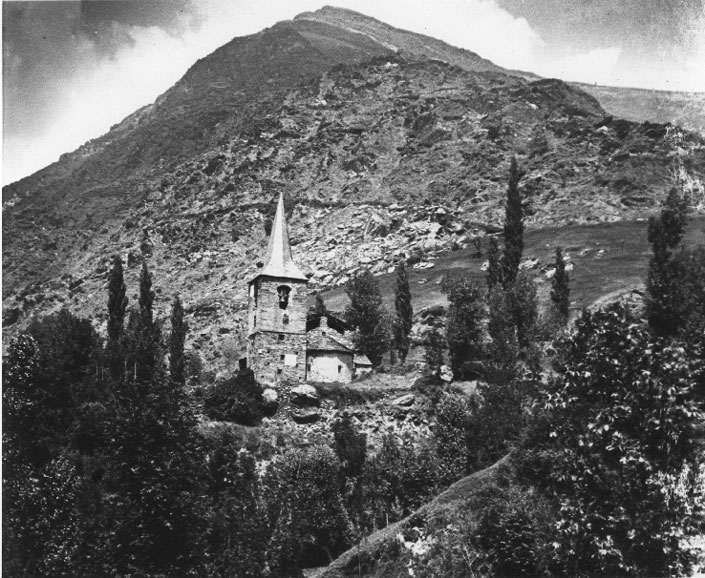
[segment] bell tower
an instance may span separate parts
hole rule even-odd
[[[307,279],[293,261],[284,207],[283,195],[280,195],[270,238],[264,267],[249,281],[247,359],[247,364],[253,371],[258,382],[262,384],[277,384],[285,380],[296,382],[304,381],[306,377],[306,353]]]

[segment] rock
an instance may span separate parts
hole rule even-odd
[[[405,394],[395,399],[390,403],[394,406],[401,407],[407,407],[412,406],[415,400],[415,395],[410,393],[411,394]]]
[[[272,388],[265,388],[262,393],[262,398],[265,405],[269,406],[278,404],[278,394],[276,390]]]
[[[440,379],[445,382],[451,383],[453,380],[454,375],[450,367],[446,365],[442,365],[440,368]]]
[[[320,402],[320,397],[314,386],[303,384],[291,389],[291,403],[301,407],[318,406]]]
[[[307,409],[298,409],[293,411],[291,415],[293,420],[297,423],[302,424],[308,424],[317,422],[321,418],[320,414],[317,409],[309,408]]]

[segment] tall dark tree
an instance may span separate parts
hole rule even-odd
[[[124,359],[123,342],[124,324],[128,300],[126,293],[126,286],[124,281],[122,259],[116,254],[113,258],[113,264],[109,274],[108,283],[108,308],[107,339],[105,351],[105,358],[112,377],[115,381],[120,379],[124,370]]]
[[[346,285],[345,290],[351,302],[346,311],[346,319],[357,329],[355,341],[357,348],[368,357],[374,366],[380,365],[383,355],[389,348],[389,337],[384,308],[378,282],[369,270],[364,270],[349,280]]]
[[[443,292],[447,295],[449,303],[446,325],[446,337],[452,369],[455,375],[460,376],[464,375],[466,363],[479,355],[481,348],[482,325],[484,313],[484,305],[481,292],[473,283],[471,279],[463,274],[444,278],[442,288]]]
[[[113,256],[113,265],[109,274],[108,297],[108,323],[107,327],[108,341],[108,346],[117,344],[122,334],[128,300],[126,296],[126,286],[124,282],[123,269],[122,261],[119,255]]]
[[[411,302],[411,295],[405,261],[401,260],[398,264],[396,270],[397,275],[395,293],[395,299],[396,319],[394,325],[394,345],[403,364],[408,354],[410,346],[409,336],[412,328],[413,312],[413,308]]]
[[[564,325],[568,320],[569,315],[570,295],[569,275],[566,269],[561,248],[557,246],[555,260],[555,271],[552,283],[550,296],[557,319]]]
[[[128,324],[129,331],[126,331],[126,348],[129,353],[129,361],[128,365],[132,370],[132,375],[135,381],[144,384],[149,382],[158,368],[160,353],[160,331],[153,318],[153,310],[154,292],[152,288],[152,278],[145,261],[143,263],[140,274],[139,310],[132,310]]]
[[[502,258],[503,272],[503,281],[506,288],[511,287],[516,278],[523,252],[523,238],[524,228],[522,200],[518,185],[523,175],[518,166],[517,158],[513,157],[511,161],[510,168],[505,210],[504,233],[504,250]]]
[[[676,258],[674,252],[682,240],[687,224],[687,205],[677,189],[673,188],[665,201],[659,216],[649,218],[648,239],[652,246],[653,254],[650,261],[647,282],[648,297],[646,303],[647,314],[650,326],[659,334],[666,336],[675,334],[683,323],[683,303],[679,296],[679,281],[684,275],[684,271],[679,271],[681,260]]]
[[[489,239],[489,246],[487,251],[488,263],[486,278],[488,293],[491,293],[496,286],[503,284],[503,272],[500,248],[496,237],[492,236]]]
[[[186,335],[188,331],[188,324],[184,319],[184,313],[180,298],[176,295],[172,304],[171,317],[171,325],[169,337],[169,367],[170,377],[174,384],[184,387],[185,382],[185,365],[184,346]]]

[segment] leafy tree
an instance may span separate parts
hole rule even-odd
[[[3,426],[2,430],[3,444],[3,479],[19,476],[19,468],[26,463],[41,465],[48,460],[49,452],[44,443],[45,433],[40,414],[44,393],[36,386],[41,367],[40,353],[36,340],[29,335],[21,334],[10,342],[7,357],[3,364]]]
[[[80,541],[80,522],[76,505],[80,492],[80,479],[70,461],[64,456],[59,456],[34,472],[25,471],[25,476],[3,481],[3,574],[10,576],[43,576],[74,577]]]
[[[390,433],[383,436],[381,447],[375,455],[370,456],[366,462],[364,476],[366,508],[375,527],[383,527],[408,515],[428,501],[438,493],[440,469],[434,446],[430,440],[421,440],[407,432],[402,435]]]
[[[171,317],[171,327],[169,337],[169,371],[171,380],[175,383],[183,387],[185,383],[185,365],[184,346],[186,335],[188,331],[188,324],[184,319],[184,313],[180,298],[176,295],[172,304]]]
[[[481,398],[476,411],[471,414],[467,439],[468,471],[475,471],[489,466],[512,450],[519,442],[527,424],[528,416],[527,409],[535,393],[535,377],[530,375],[525,378],[514,377],[510,379],[482,385],[479,389]]]
[[[516,157],[511,160],[505,211],[504,232],[504,249],[502,257],[502,263],[503,271],[502,278],[505,288],[511,287],[516,278],[523,252],[523,236],[524,230],[522,201],[518,186],[523,174],[519,169]]]
[[[440,373],[440,369],[443,364],[443,355],[444,339],[441,333],[435,327],[427,334],[425,350],[425,360],[431,375],[438,377]]]
[[[182,575],[200,561],[203,552],[202,481],[205,464],[197,441],[196,420],[188,406],[183,390],[168,378],[163,367],[154,367],[149,371],[153,377],[142,387],[126,387],[119,390],[111,432],[106,486],[111,499],[105,506],[107,510],[106,549],[110,556],[108,565],[119,574],[136,573]]]
[[[577,322],[575,332],[563,345],[561,374],[550,386],[538,406],[540,416],[523,446],[523,474],[552,494],[560,507],[558,553],[566,575],[657,576],[682,574],[688,571],[690,554],[681,547],[683,540],[702,531],[702,518],[705,513],[705,488],[702,482],[705,471],[697,446],[695,424],[705,416],[693,395],[696,377],[702,370],[702,361],[694,349],[653,337],[645,326],[636,323],[620,305],[593,313],[585,312]]]
[[[367,456],[367,435],[354,425],[349,415],[345,414],[337,420],[332,425],[333,437],[333,448],[340,464],[340,490],[345,502],[347,511],[355,523],[358,530],[363,523],[364,512],[363,481],[362,475]]]
[[[467,436],[469,431],[471,415],[476,411],[477,407],[472,401],[465,396],[457,393],[443,393],[435,409],[436,419],[434,430],[434,435],[436,446],[436,451],[442,468],[440,477],[447,483],[451,483],[459,479],[468,472]]]
[[[344,415],[343,417],[335,421],[332,426],[334,445],[334,449],[340,463],[342,471],[346,478],[358,477],[361,473],[365,462],[367,450],[367,437],[365,433],[358,430],[353,424],[349,415]]]
[[[356,347],[369,358],[374,366],[378,366],[382,362],[383,354],[389,349],[389,336],[384,317],[385,313],[379,288],[378,282],[369,270],[364,270],[349,280],[346,284],[345,290],[351,302],[346,311],[346,318],[357,330],[355,340]]]
[[[563,326],[567,323],[569,315],[570,297],[569,275],[566,270],[561,248],[557,246],[555,260],[555,272],[553,277],[550,296],[555,314],[557,319]]]
[[[442,286],[443,292],[447,295],[449,303],[446,326],[446,337],[452,369],[455,375],[464,376],[466,363],[478,355],[481,351],[482,321],[484,313],[481,292],[466,275],[445,276]]]
[[[679,284],[686,274],[680,267],[680,261],[674,252],[682,240],[687,224],[687,205],[677,189],[673,187],[667,198],[658,217],[649,218],[648,239],[652,245],[653,255],[650,261],[647,282],[648,297],[646,303],[647,314],[650,326],[659,334],[665,336],[675,335],[684,323],[684,317],[689,314],[683,307]]]
[[[413,308],[411,302],[411,295],[405,263],[402,259],[398,264],[396,268],[397,281],[395,291],[396,322],[394,325],[394,345],[403,364],[407,356],[410,347],[409,334],[411,333],[413,317]]]
[[[254,457],[247,451],[238,447],[231,435],[222,435],[216,440],[216,444],[210,455],[209,463],[213,488],[212,494],[214,513],[209,535],[211,558],[209,575],[220,577],[232,576],[259,577],[265,573],[266,555],[266,548],[270,533],[262,491]]]
[[[301,567],[306,548],[314,548],[324,552],[329,561],[351,544],[352,527],[339,490],[339,465],[332,450],[323,446],[315,446],[304,450],[296,449],[290,450],[270,465],[267,482],[268,486],[270,519],[275,529],[270,546],[270,565],[274,576],[291,576],[295,569]]]

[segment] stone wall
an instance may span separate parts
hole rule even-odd
[[[315,351],[308,353],[307,360],[307,380],[311,381],[347,383],[351,381],[353,374],[353,357],[352,353],[329,351],[331,352]]]
[[[276,386],[283,381],[302,382],[306,379],[306,334],[298,334],[261,331],[248,336],[248,349],[247,353],[248,365],[254,372],[257,380],[262,386]]]
[[[268,331],[305,334],[306,330],[307,300],[306,282],[266,277],[259,277],[250,284],[248,302],[249,317],[248,322],[249,334],[259,331]],[[290,290],[287,304],[285,308],[281,308],[278,289],[287,286]]]

